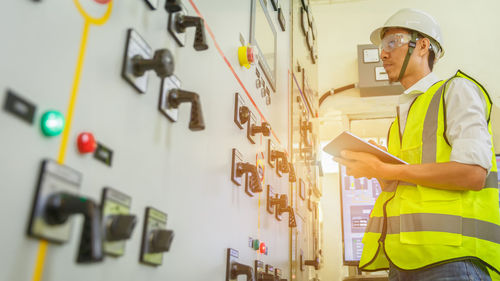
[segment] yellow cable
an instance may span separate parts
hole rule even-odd
[[[108,4],[107,9],[104,15],[100,18],[95,18],[88,14],[81,5],[78,0],[74,0],[74,4],[75,4],[78,10],[87,23],[97,25],[101,25],[105,23],[109,18],[111,14],[112,7],[113,1],[110,1]]]
[[[109,18],[111,13],[113,1],[109,2],[105,14],[100,18],[94,18],[87,14],[81,5],[78,0],[74,0],[75,5],[84,19],[84,25],[77,62],[70,98],[65,119],[66,119],[66,124],[63,133],[58,156],[58,163],[64,164],[66,151],[68,144],[69,134],[71,127],[72,119],[78,91],[83,65],[89,31],[90,26],[91,24],[100,25],[104,24]],[[43,272],[48,244],[46,240],[40,240],[37,258],[35,264],[32,281],[38,281],[42,280]]]
[[[90,24],[88,21],[85,21],[84,26],[78,58],[70,99],[67,110],[66,120],[66,124],[64,128],[62,139],[59,152],[58,161],[60,164],[64,164],[65,156],[68,144],[69,134],[71,127],[72,120],[74,109],[76,102],[83,64],[85,53],[86,46]]]
[[[41,240],[39,244],[39,248],[34,271],[33,277],[33,281],[37,281],[42,279],[44,263],[48,244],[49,243],[45,240]]]

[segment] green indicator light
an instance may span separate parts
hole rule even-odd
[[[260,245],[260,241],[257,239],[256,238],[253,242],[253,249],[255,250],[259,250]]]
[[[60,112],[53,110],[45,112],[42,116],[41,121],[41,128],[44,135],[49,137],[58,136],[63,131],[65,122],[64,117]]]

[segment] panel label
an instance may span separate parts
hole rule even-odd
[[[34,116],[36,108],[34,104],[24,99],[17,95],[12,91],[8,90],[6,94],[6,97],[4,105],[4,110],[5,110],[29,124],[33,123]]]

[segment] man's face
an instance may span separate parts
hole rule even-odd
[[[406,55],[408,50],[408,44],[406,43],[398,47],[399,44],[394,45],[393,37],[401,37],[396,34],[403,34],[409,37],[409,33],[407,30],[399,28],[394,28],[387,30],[384,34],[383,40],[391,39],[389,43],[389,47],[395,47],[390,50],[385,50],[386,48],[381,49],[380,57],[383,62],[383,66],[387,72],[390,82],[395,82],[398,80],[401,69]]]

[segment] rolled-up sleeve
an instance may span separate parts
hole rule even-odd
[[[488,116],[485,98],[477,85],[467,79],[461,78],[451,80],[445,96],[447,126],[446,135],[452,147],[450,161],[454,161],[466,164],[473,164],[481,166],[489,172],[492,165],[492,149],[491,136],[488,130],[487,116]]]

